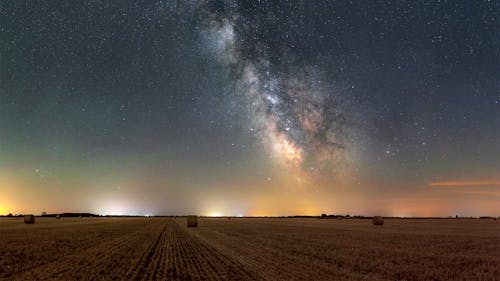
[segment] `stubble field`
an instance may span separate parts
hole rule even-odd
[[[7,280],[361,280],[497,280],[500,275],[500,222],[489,219],[388,219],[384,226],[372,226],[370,220],[358,219],[343,219],[217,218],[200,218],[198,228],[185,228],[185,218],[64,218],[38,218],[35,225],[25,225],[21,218],[2,218],[0,222],[0,280]]]

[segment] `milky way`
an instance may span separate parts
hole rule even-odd
[[[309,173],[330,172],[343,162],[350,146],[347,140],[348,121],[343,111],[342,96],[331,88],[326,88],[317,69],[311,66],[288,63],[277,71],[270,61],[267,51],[270,47],[263,42],[252,40],[237,32],[239,30],[251,30],[251,33],[259,33],[258,27],[231,10],[228,15],[210,14],[201,35],[204,45],[220,64],[228,69],[228,75],[234,83],[234,91],[244,101],[242,105],[251,116],[250,130],[256,134],[270,157],[293,168],[298,168]],[[287,60],[292,61],[288,56]]]

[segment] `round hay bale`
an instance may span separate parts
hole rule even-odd
[[[27,224],[34,224],[35,222],[35,216],[31,214],[32,215],[24,215],[24,223]]]
[[[56,219],[60,219],[60,215],[58,213],[56,216]]]
[[[380,226],[384,224],[384,218],[380,216],[374,216],[372,219],[373,226],[374,225],[380,225]]]
[[[188,216],[187,217],[187,227],[196,227],[198,226],[197,217],[198,216],[192,215]]]

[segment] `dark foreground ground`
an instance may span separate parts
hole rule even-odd
[[[21,218],[2,218],[0,222],[0,280],[356,280],[500,280],[500,222],[489,219],[387,219],[384,226],[372,226],[370,220],[358,219],[336,219],[210,218],[200,219],[198,228],[185,228],[185,218],[61,218],[38,218],[35,225],[25,225]]]

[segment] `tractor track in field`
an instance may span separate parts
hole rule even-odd
[[[158,252],[159,245],[161,240],[164,240],[165,232],[168,223],[165,223],[161,230],[157,235],[155,239],[151,242],[147,249],[142,254],[138,261],[131,267],[125,276],[123,280],[143,280],[146,274],[148,269],[153,266],[157,261],[155,257],[159,251]]]
[[[136,262],[132,266],[122,280],[192,280],[255,280],[254,275],[246,271],[243,267],[217,251],[190,233],[189,231],[172,220],[167,220],[162,229]]]

